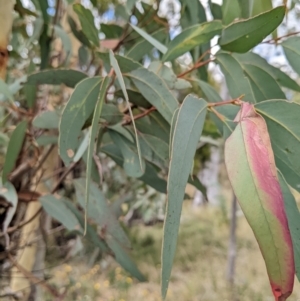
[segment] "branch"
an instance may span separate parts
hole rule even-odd
[[[145,116],[149,115],[151,112],[156,111],[156,108],[155,107],[151,107],[150,109],[144,111],[144,112],[134,116],[134,120],[137,120],[144,117]],[[122,122],[122,126],[128,125],[132,123],[132,121],[130,118],[129,120],[125,120]]]
[[[300,31],[296,31],[298,32],[294,32],[284,35],[283,36],[268,40],[268,41],[263,42],[263,43],[272,44],[278,44],[276,43],[282,39],[292,36],[299,34],[300,34]]]
[[[181,78],[185,76],[187,74],[205,65],[206,65],[214,60],[215,59],[211,58],[207,60],[202,62],[197,63],[190,69],[178,75],[177,74],[177,78]]]

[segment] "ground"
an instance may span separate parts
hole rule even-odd
[[[239,211],[237,236],[238,250],[236,268],[235,288],[233,292],[225,281],[227,258],[227,250],[229,235],[228,210],[225,206],[215,207],[205,206],[196,210],[186,201],[183,210],[178,247],[167,300],[202,301],[273,301],[274,299],[271,292],[264,263],[253,235],[242,214]],[[52,281],[58,285],[69,284],[70,288],[67,300],[88,301],[156,301],[160,300],[160,253],[162,234],[162,224],[152,227],[138,226],[131,228],[130,235],[133,241],[133,250],[132,254],[141,270],[148,277],[148,282],[140,283],[133,279],[125,272],[110,260],[98,263],[89,269],[84,263],[70,263],[56,268],[51,271],[54,277]],[[300,286],[296,278],[294,293],[288,301],[300,301]]]

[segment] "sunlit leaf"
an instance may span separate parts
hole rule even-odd
[[[261,42],[264,38],[274,31],[281,23],[285,15],[285,6],[280,6],[273,9],[250,19],[239,21],[229,25],[223,31],[219,43],[222,49],[224,50],[241,53],[245,53]]]
[[[181,55],[185,53],[202,44],[209,42],[215,35],[219,35],[222,29],[222,25],[220,21],[212,21],[210,22],[194,25],[185,29],[171,41],[168,45],[168,51],[164,55],[162,59],[164,61],[168,61],[173,60],[177,58]]]

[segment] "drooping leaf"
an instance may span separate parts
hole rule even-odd
[[[42,129],[53,129],[58,128],[59,121],[59,117],[56,111],[45,111],[35,116],[35,117],[32,122],[32,125],[35,127]]]
[[[287,59],[292,68],[299,74],[300,74],[300,66],[299,62],[300,54],[300,37],[290,37],[281,43],[281,44],[283,48]]]
[[[6,154],[2,172],[2,180],[3,184],[5,184],[7,180],[8,176],[13,170],[14,168],[20,152],[22,148],[26,133],[28,123],[24,120],[25,121],[22,121],[17,125],[10,138]]]
[[[33,108],[35,104],[36,100],[37,87],[33,85],[27,85],[25,84],[23,88],[24,93],[27,106],[30,108]],[[34,72],[35,70],[35,65],[32,60],[29,65],[29,66],[27,70],[27,74],[30,74]],[[27,79],[28,81],[28,76]]]
[[[220,39],[219,44],[223,50],[241,53],[245,53],[261,42],[264,38],[274,31],[281,23],[285,15],[285,6],[280,6],[273,9],[250,19],[239,21],[229,25],[223,31]]]
[[[40,146],[45,146],[53,144],[57,144],[58,142],[58,137],[55,135],[42,135],[37,138],[36,139],[37,144]]]
[[[18,200],[18,196],[14,186],[9,182],[7,182],[3,184],[1,178],[0,180],[0,196],[6,200],[9,203],[10,207],[6,210],[5,217],[5,218],[2,224],[2,231],[6,234],[7,229],[9,225],[12,220],[17,208]]]
[[[115,55],[115,57],[117,61],[121,71],[123,74],[126,73],[132,72],[134,70],[138,69],[142,67],[142,65],[136,61],[130,58],[119,55]],[[97,54],[103,61],[107,72],[109,72],[111,67],[109,53],[104,53],[98,52]]]
[[[142,40],[134,44],[129,50],[126,55],[126,57],[128,57],[137,61],[140,61],[144,56],[145,55],[150,53],[154,46],[145,39]],[[162,28],[151,34],[152,37],[161,43],[163,43],[167,36],[167,32],[166,28]]]
[[[145,168],[145,164],[143,159],[141,160],[142,168],[141,168],[138,154],[133,149],[134,145],[124,137],[114,131],[109,131],[111,138],[114,142],[120,149],[124,159],[123,167],[128,176],[133,177],[140,177],[144,174]]]
[[[193,160],[199,139],[202,132],[206,114],[207,104],[204,100],[191,96],[187,96],[183,102],[179,110],[173,137],[171,158],[168,179],[168,199],[166,211],[166,217],[164,225],[164,231],[162,251],[162,295],[164,299],[167,292],[173,262],[175,254],[180,218],[185,189],[193,163]]]
[[[281,86],[300,92],[300,88],[299,84],[278,68],[275,67],[267,63],[267,61],[259,55],[252,52],[247,52],[249,53],[241,54],[233,54],[233,57],[238,60],[241,65],[243,66],[245,64],[256,66],[261,68],[274,78]]]
[[[212,21],[210,22],[194,25],[185,29],[171,41],[168,45],[168,50],[165,54],[162,59],[164,61],[168,61],[173,60],[185,53],[202,44],[209,42],[215,35],[219,35],[222,29],[222,25],[220,21]]]
[[[247,220],[251,227],[257,240],[264,258],[272,290],[276,301],[280,300],[285,301],[292,292],[293,288],[295,270],[294,265],[293,247],[284,206],[284,201],[277,174],[274,157],[268,132],[267,126],[264,120],[255,110],[253,105],[248,103],[243,103],[240,111],[236,118],[237,125],[233,133],[227,140],[225,144],[225,162],[229,178],[233,189]]]
[[[126,74],[133,82],[140,92],[161,114],[170,124],[174,112],[178,106],[178,102],[173,95],[168,89],[166,85],[160,77],[145,68],[141,68],[133,71],[127,74]]]
[[[210,9],[214,19],[221,20],[223,19],[222,7],[218,4],[215,3],[210,0],[208,1],[210,8]]]
[[[157,190],[157,191],[162,193],[166,193],[167,189],[167,182],[163,179],[158,176],[158,173],[154,166],[149,163],[150,162],[146,162],[145,172],[141,177],[137,178],[142,181],[146,184],[152,187]],[[101,151],[103,152],[113,159],[119,166],[123,166],[124,162],[123,156],[120,149],[114,144],[110,143],[112,144],[108,144],[101,147]]]
[[[284,100],[270,100],[259,103],[255,105],[257,112],[263,116],[266,121],[276,161],[278,167],[289,184],[299,191],[300,189],[300,180],[298,181],[300,174],[300,163],[298,159],[300,155],[300,129],[298,125],[299,124],[300,104],[295,103]],[[292,176],[292,171],[299,177]],[[290,181],[291,177],[293,181]]]
[[[106,234],[114,237],[120,244],[126,248],[130,248],[130,244],[129,240],[124,231],[115,217],[110,210],[110,209],[103,194],[94,182],[91,182],[90,191],[89,190],[90,196],[89,195],[90,201],[88,205],[87,212],[88,217],[90,218],[100,226]],[[82,178],[74,180],[74,182],[76,193],[76,198],[81,207],[85,209],[85,179]]]
[[[68,15],[67,19],[70,27],[73,34],[81,43],[89,48],[91,47],[91,44],[89,40],[86,36],[83,31],[78,29],[77,26],[76,22],[69,16]]]
[[[241,11],[239,3],[239,0],[224,0],[222,6],[222,12],[223,22],[226,26],[227,25],[231,23],[236,19],[238,19],[241,15]],[[246,1],[248,0],[244,0],[244,2]]]
[[[180,0],[182,8],[182,13],[180,21],[183,28],[189,27],[190,26],[196,24],[202,23],[207,21],[205,9],[200,1],[196,0],[184,1],[186,0]]]
[[[108,236],[106,239],[108,245],[113,252],[116,261],[127,271],[134,277],[140,281],[142,281],[142,282],[146,280],[145,276],[140,272],[136,265],[129,256],[124,248],[116,239],[114,236]]]
[[[168,48],[146,32],[138,27],[132,24],[130,24],[133,29],[146,40],[151,44],[158,50],[162,53],[165,54],[168,50]]]
[[[226,83],[230,94],[232,98],[236,98],[242,96],[240,95],[245,95],[243,99],[250,102],[255,103],[256,101],[249,81],[244,75],[242,67],[234,57],[227,53],[217,53],[217,61],[225,77]]]
[[[252,16],[255,16],[264,12],[267,11],[271,10],[273,8],[272,4],[272,0],[262,0],[264,1],[258,0],[253,0],[254,3],[253,4]]]
[[[106,243],[97,233],[95,229],[89,224],[87,224],[86,235],[87,240],[88,240],[94,244],[95,246],[100,248],[103,252],[108,253],[109,253],[109,249]],[[81,213],[71,201],[65,198],[60,199],[66,206],[76,217],[80,224],[82,229],[84,228],[84,219]]]
[[[82,227],[78,220],[72,211],[67,207],[63,201],[63,198],[57,198],[53,195],[46,195],[41,197],[40,196],[39,200],[41,203],[44,210],[53,218],[63,224],[66,228],[67,229],[71,231],[77,231],[82,233],[83,231]]]
[[[46,70],[37,72],[32,74],[28,76],[26,84],[29,85],[37,85],[44,84],[57,85],[64,84],[69,87],[73,88],[81,81],[86,78],[87,78],[87,75],[79,71],[70,69],[54,69],[52,70]]]
[[[91,11],[87,9],[82,5],[78,3],[77,3],[73,5],[73,9],[76,14],[77,14],[81,24],[82,30],[86,37],[97,47],[99,46],[99,40],[98,31],[96,27],[94,22],[94,18]]]
[[[244,64],[243,67],[247,76],[249,79],[253,92],[255,96],[256,102],[260,102],[260,101],[278,98],[279,99],[286,99],[285,95],[274,78],[268,73],[261,68],[262,67],[252,65]]]
[[[96,105],[97,99],[98,97],[100,84],[102,80],[100,77],[94,77],[85,79],[78,84],[75,89],[62,113],[61,120],[59,127],[59,152],[60,156],[66,165],[71,163],[79,145],[79,138],[83,126],[92,113]]]
[[[139,140],[136,127],[134,118],[129,100],[129,99],[124,81],[120,68],[116,59],[113,52],[110,49],[110,59],[111,65],[115,72],[120,85],[127,104],[127,107],[129,111],[132,123],[134,130],[135,137],[136,141],[137,150],[139,159],[141,170],[141,172],[143,168],[142,163],[141,153]]]
[[[281,172],[279,170],[278,175],[280,184],[283,195],[286,213],[293,244],[294,255],[295,261],[295,272],[299,281],[300,279],[300,215],[298,207],[295,199],[290,189]]]
[[[93,157],[95,148],[96,141],[95,141],[98,135],[99,125],[99,121],[102,110],[103,104],[105,100],[107,90],[110,83],[111,77],[106,76],[103,80],[100,86],[100,90],[98,95],[98,99],[96,105],[93,116],[91,127],[87,152],[86,171],[86,182],[85,209],[85,213],[87,214],[87,209],[89,201],[89,194],[91,182],[92,166]],[[86,231],[87,219],[87,215],[85,216],[85,233]]]
[[[252,15],[253,5],[254,0],[238,0],[238,1],[240,8],[241,12],[241,16],[243,19],[247,19]],[[272,9],[272,8],[273,7],[269,8]]]

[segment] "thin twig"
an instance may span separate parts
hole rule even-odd
[[[155,107],[151,107],[150,109],[144,111],[144,112],[134,116],[134,120],[137,120],[146,116],[150,114],[151,112],[156,111],[156,108]],[[131,118],[130,120],[124,120],[122,123],[123,126],[128,125],[132,123],[132,122]]]
[[[203,66],[208,64],[214,60],[215,59],[211,58],[207,60],[202,62],[197,63],[190,69],[178,75],[177,74],[177,78],[181,78],[185,76],[187,74]]]
[[[300,31],[295,32],[289,33],[288,34],[272,39],[269,40],[262,43],[272,44],[275,44],[282,39],[292,36],[299,34],[300,34]]]

